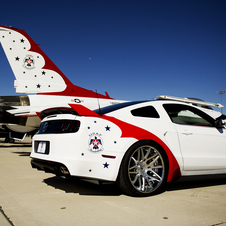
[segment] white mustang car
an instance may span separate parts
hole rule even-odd
[[[61,114],[48,116],[42,121],[39,131],[33,138],[33,146],[31,156],[31,161],[32,167],[59,175],[70,176],[75,176],[106,181],[115,181],[123,192],[129,195],[136,196],[146,196],[154,194],[158,192],[165,182],[169,182],[180,176],[193,175],[215,174],[226,173],[226,131],[222,120],[226,117],[219,112],[194,106],[182,102],[162,100],[127,102],[103,108],[94,112],[81,105],[75,104],[70,106],[75,110],[75,114]]]

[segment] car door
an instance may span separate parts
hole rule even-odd
[[[219,170],[226,169],[226,132],[225,128],[216,128],[214,125],[214,120],[209,116],[203,112],[191,106],[180,104],[165,104],[164,107],[173,122],[178,135],[184,165],[183,170],[188,171]]]

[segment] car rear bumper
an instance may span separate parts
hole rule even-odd
[[[56,176],[70,175],[70,173],[66,166],[64,164],[50,161],[45,161],[37,159],[32,158],[31,160],[31,164],[32,168],[36,168],[37,170],[41,170],[46,172],[47,173],[52,173],[58,175]]]

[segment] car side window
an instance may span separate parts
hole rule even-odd
[[[185,105],[175,104],[164,104],[163,106],[168,114],[170,118],[172,121],[173,122],[177,124],[189,125],[204,126],[209,126],[213,127],[214,125],[214,120],[209,116],[203,112],[198,110],[198,109]]]
[[[145,106],[147,107],[143,107],[132,110],[131,113],[134,116],[142,117],[155,118],[160,118],[159,114],[158,113],[154,107],[152,106]]]

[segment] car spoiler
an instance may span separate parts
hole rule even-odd
[[[100,116],[100,115],[86,107],[80,104],[69,104],[70,107],[76,111],[79,115],[88,116]]]

